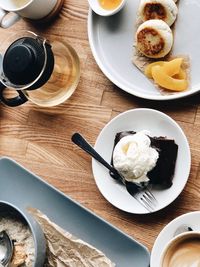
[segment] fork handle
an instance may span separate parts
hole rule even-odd
[[[105,161],[85,139],[78,133],[74,133],[71,139],[76,145],[77,145],[99,162],[103,165],[113,173],[117,172],[116,171],[112,166]]]

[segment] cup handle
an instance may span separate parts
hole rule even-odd
[[[0,84],[0,101],[4,104],[10,107],[14,107],[19,106],[23,104],[28,101],[28,100],[25,95],[24,95],[22,91],[17,91],[18,95],[18,96],[11,98],[6,98],[4,97],[4,93],[5,89],[7,89],[1,82]]]
[[[4,10],[0,8],[0,22],[6,14],[7,12]]]
[[[7,12],[2,9],[0,9],[0,26],[3,28],[8,28],[15,24],[21,17],[17,14],[13,12]]]

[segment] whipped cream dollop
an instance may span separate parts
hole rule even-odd
[[[113,165],[124,178],[127,181],[140,183],[141,182],[148,182],[149,180],[147,176],[147,173],[152,170],[155,166],[158,159],[159,155],[158,151],[150,146],[151,142],[150,138],[148,137],[149,133],[148,131],[140,131],[135,134],[129,135],[122,138],[117,144],[114,149],[113,154]]]

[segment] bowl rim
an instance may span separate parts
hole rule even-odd
[[[34,244],[34,258],[33,267],[37,267],[37,256],[39,252],[38,248],[38,244],[36,235],[35,230],[33,226],[33,224],[38,227],[41,230],[42,234],[43,232],[38,222],[30,215],[24,211],[14,204],[10,203],[12,202],[4,201],[0,200],[0,206],[3,205],[4,205],[12,209],[18,213],[24,220],[27,224],[30,230],[31,234],[33,238]],[[46,247],[45,249],[45,254],[46,252]]]

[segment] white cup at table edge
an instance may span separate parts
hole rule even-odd
[[[196,238],[196,237],[200,239],[200,231],[188,231],[190,232],[186,232],[179,234],[171,239],[164,247],[161,254],[159,265],[159,267],[163,267],[163,261],[166,254],[170,247],[174,246],[172,245],[180,241],[181,242],[182,240],[186,240],[188,238]]]
[[[0,27],[4,28],[8,28],[13,25],[21,18],[26,18],[34,20],[38,20],[43,18],[49,14],[54,8],[56,6],[57,0],[31,0],[23,6],[19,8],[16,8],[16,5],[13,4],[11,0],[0,0]]]

